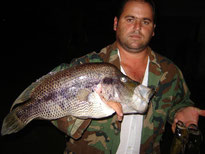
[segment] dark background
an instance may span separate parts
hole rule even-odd
[[[113,21],[114,17],[113,8],[113,4],[118,0],[98,0],[94,1],[88,0],[83,2],[74,0],[60,1],[40,1],[14,1],[1,2],[0,6],[1,14],[1,52],[0,56],[1,66],[1,106],[0,119],[1,125],[13,102],[17,97],[28,85],[60,64],[65,62],[69,63],[71,59],[81,56],[92,51],[99,51],[100,49],[113,42],[115,38],[115,34],[113,30]],[[205,59],[205,0],[155,0],[157,7],[157,21],[156,34],[151,43],[151,47],[156,51],[169,58],[179,66],[183,73],[187,83],[192,93],[192,99],[196,102],[196,106],[205,109],[204,95]],[[57,154],[63,152],[65,145],[64,135],[47,121],[33,121],[19,133],[1,137],[1,144],[0,153],[4,154],[19,153],[23,154],[32,153],[45,154],[43,153]],[[170,125],[168,124],[163,140],[162,149],[166,152],[170,145],[171,138],[173,137],[170,131]],[[199,127],[204,135],[205,133],[205,118],[199,118]],[[203,141],[201,148],[203,154],[205,152],[204,147],[205,145]]]

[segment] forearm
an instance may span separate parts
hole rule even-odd
[[[76,139],[80,138],[86,128],[87,128],[91,121],[91,119],[81,120],[83,119],[78,119],[74,117],[70,116],[66,116],[68,117],[65,117],[52,121],[52,125],[53,123],[59,130],[63,132],[67,135],[75,139]]]
[[[176,85],[174,89],[176,89],[173,98],[174,96],[173,103],[173,104],[170,110],[169,115],[169,121],[172,125],[176,112],[177,112],[181,109],[189,106],[194,106],[194,102],[190,99],[190,92],[181,73],[180,71],[179,76],[176,80]]]

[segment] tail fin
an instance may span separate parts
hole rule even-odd
[[[14,110],[8,114],[4,119],[1,131],[1,132],[2,137],[3,135],[15,133],[21,130],[26,124],[25,124],[21,121],[20,120],[16,115],[16,110]]]

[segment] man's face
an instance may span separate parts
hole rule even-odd
[[[143,50],[147,47],[150,40],[154,35],[154,31],[155,25],[153,20],[154,20],[152,9],[152,8],[148,3],[142,2],[130,1],[125,4],[124,9],[119,19],[118,20],[115,16],[114,23],[114,29],[116,32],[116,37],[118,45],[119,45],[123,48],[129,52],[139,52]]]

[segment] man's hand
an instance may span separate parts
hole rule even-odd
[[[117,102],[107,101],[109,102],[106,102],[107,105],[114,109],[117,114],[118,118],[118,121],[122,121],[123,117],[123,113],[121,104]]]
[[[121,104],[117,102],[111,101],[107,101],[101,94],[101,87],[99,86],[96,90],[96,91],[100,97],[102,101],[114,110],[115,110],[116,113],[118,118],[118,121],[122,121],[123,117],[123,112]]]
[[[205,110],[202,110],[198,108],[194,107],[186,107],[178,111],[175,115],[174,121],[172,125],[172,129],[173,133],[175,132],[176,124],[178,121],[182,121],[185,125],[187,127],[191,124],[199,125],[198,124],[199,115],[200,116],[205,116]]]

